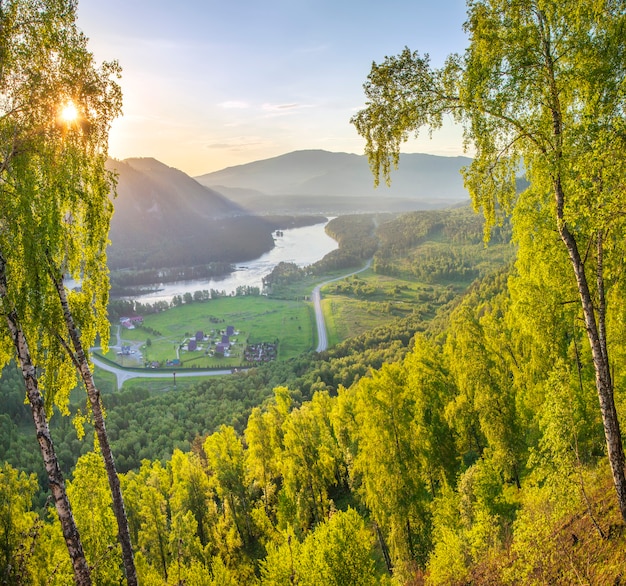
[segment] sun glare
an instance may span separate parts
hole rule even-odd
[[[74,121],[78,118],[78,111],[75,105],[71,101],[62,107],[61,113],[61,119],[67,123],[70,123]]]

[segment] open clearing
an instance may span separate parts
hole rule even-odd
[[[165,366],[167,361],[180,360],[182,367],[206,368],[236,367],[242,364],[244,347],[248,344],[277,343],[278,358],[283,359],[298,355],[311,349],[314,341],[314,326],[311,308],[308,304],[296,301],[269,299],[263,296],[246,296],[242,297],[223,297],[204,302],[197,302],[173,308],[159,313],[144,315],[143,326],[133,329],[121,328],[121,343],[130,345],[134,352],[126,356],[118,355],[119,348],[112,349],[106,357],[123,366],[141,366],[147,362],[158,362]],[[232,326],[237,333],[230,338],[236,340],[227,356],[211,356],[210,347],[215,347],[215,342],[228,326]],[[199,341],[196,350],[188,351],[187,341],[201,331],[214,342],[211,346],[208,340]],[[117,325],[115,324],[110,346],[115,345]]]

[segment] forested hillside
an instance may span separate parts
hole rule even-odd
[[[374,65],[365,84],[366,106],[351,120],[365,140],[370,166],[380,180],[389,177],[406,138],[422,130],[439,130],[447,115],[463,125],[464,137],[476,154],[463,176],[478,217],[465,208],[389,217],[378,215],[336,218],[327,227],[340,242],[340,250],[302,272],[280,267],[276,294],[288,295],[295,280],[325,275],[327,315],[353,328],[375,313],[385,321],[330,348],[202,382],[159,387],[151,378],[121,390],[96,388],[85,349],[108,336],[105,254],[111,176],[103,169],[109,121],[120,109],[116,63],[97,69],[76,26],[74,2],[15,3],[15,27],[0,27],[3,54],[2,102],[11,105],[0,119],[1,162],[0,299],[3,314],[0,358],[6,367],[0,382],[0,581],[13,585],[240,585],[518,585],[623,584],[626,576],[626,467],[622,431],[626,414],[626,210],[624,193],[626,161],[625,0],[582,4],[577,0],[514,3],[497,0],[476,0],[467,5],[468,50],[434,69],[428,56],[407,49]],[[93,124],[39,125],[49,113],[49,86],[74,96],[75,80],[85,80],[79,105],[94,116]],[[361,264],[372,259],[372,269],[346,278],[327,271]],[[82,290],[67,291],[62,282],[65,273],[82,280]],[[37,467],[35,436],[47,470]],[[516,174],[524,168],[527,181],[522,190]]]
[[[428,584],[569,582],[582,573],[594,584],[618,575],[624,560],[614,549],[622,540],[613,528],[619,520],[603,500],[607,478],[602,431],[582,329],[575,324],[576,308],[560,300],[569,298],[567,280],[537,283],[544,302],[529,313],[528,305],[534,298],[522,258],[514,268],[499,258],[497,243],[491,271],[472,286],[462,300],[441,305],[434,320],[419,313],[346,342],[319,356],[310,355],[156,397],[142,387],[108,396],[108,426],[118,457],[140,578],[155,585],[173,579],[205,584],[256,583],[347,584],[410,583],[424,579]],[[117,575],[119,561],[99,456],[89,452],[90,441],[77,442],[65,417],[56,429],[66,464],[84,453],[72,474],[70,493],[90,505],[75,512],[91,559],[107,559],[98,571],[103,584]],[[377,258],[384,258],[388,270],[407,270],[406,255],[416,254],[422,246],[443,246],[435,266],[448,261],[453,239],[475,249],[473,258],[480,264],[482,222],[467,209],[441,213],[425,212],[380,222]],[[26,535],[35,520],[28,500],[37,490],[35,481],[4,468],[4,490],[24,494],[10,530],[19,546],[10,551],[26,575],[49,571],[54,562],[59,585],[66,579],[62,548],[54,542],[54,524],[42,524],[37,539]],[[465,262],[433,274],[432,283],[467,278]],[[610,534],[613,545],[594,563],[583,553],[597,547]],[[559,527],[574,517],[589,520],[589,526],[577,525],[572,535],[560,536]],[[41,548],[52,548],[61,556],[42,564]],[[19,392],[11,403],[11,418],[20,423]],[[348,556],[355,561],[351,568],[340,562]],[[11,389],[11,377],[5,373],[3,385]],[[506,229],[495,236],[507,241]]]
[[[547,289],[545,305],[529,315],[527,292],[518,271],[505,270],[476,284],[458,307],[446,312],[445,329],[421,327],[408,350],[412,332],[386,331],[387,351],[380,344],[374,354],[362,353],[352,368],[345,349],[337,348],[315,369],[309,359],[235,378],[228,385],[208,383],[184,398],[200,412],[228,406],[229,400],[246,401],[252,409],[247,420],[232,421],[164,461],[158,459],[158,445],[144,444],[135,429],[149,404],[138,392],[122,394],[111,405],[110,428],[142,442],[134,449],[148,458],[122,477],[141,577],[163,584],[173,575],[198,583],[288,583],[292,575],[305,584],[319,584],[320,576],[332,575],[337,583],[381,583],[389,570],[401,584],[423,575],[430,584],[463,583],[489,576],[498,583],[569,582],[582,572],[594,584],[618,577],[625,559],[611,551],[595,563],[585,553],[602,534],[621,544],[613,528],[619,519],[606,509],[595,487],[607,477],[603,435],[585,346],[571,306],[559,303],[563,287]],[[83,455],[73,475],[70,494],[89,507],[75,510],[91,559],[108,559],[100,568],[103,584],[117,574],[115,535],[107,520],[107,497],[98,454]],[[53,564],[61,563],[63,549],[53,545],[53,525],[45,524],[38,539],[26,538],[34,518],[24,497],[11,530],[18,541],[33,547],[33,556],[19,556],[25,573],[42,564],[41,548],[59,548]],[[591,532],[571,534],[565,548],[554,532],[572,516],[582,516],[598,524]],[[5,469],[2,477],[5,490],[31,495],[35,485]],[[272,399],[254,398],[248,391],[270,385],[273,379],[288,378],[288,386],[275,386]],[[156,437],[168,435],[179,415],[174,404],[153,407],[170,413]],[[124,404],[126,431],[114,406]],[[355,560],[352,570],[339,562],[347,556]],[[57,567],[58,584],[64,581],[63,564]]]

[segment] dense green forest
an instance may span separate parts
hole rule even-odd
[[[567,282],[538,283],[545,302],[529,313],[530,295],[522,258],[514,265],[494,260],[490,273],[474,283],[465,294],[437,305],[433,318],[417,313],[343,343],[320,355],[312,354],[156,395],[145,385],[106,395],[107,423],[122,479],[141,583],[258,584],[349,584],[412,583],[447,584],[490,579],[499,583],[568,582],[582,572],[593,582],[601,575],[616,576],[623,558],[607,556],[597,566],[575,548],[574,541],[588,543],[615,532],[616,520],[601,502],[597,487],[608,483],[601,422],[593,393],[589,354],[573,305],[560,302],[570,294]],[[70,571],[54,520],[43,515],[44,497],[34,479],[14,470],[37,470],[31,435],[17,432],[29,426],[18,374],[9,368],[3,375],[2,456],[12,464],[2,472],[4,494],[22,494],[17,510],[12,508],[7,555],[28,579],[54,571],[52,583],[65,584]],[[80,502],[75,511],[90,560],[96,560],[97,583],[114,583],[119,573],[119,561],[100,456],[92,451],[90,425],[86,423],[87,438],[79,441],[69,418],[53,417],[53,429],[64,465],[71,472],[70,493]],[[476,246],[473,268],[481,264],[482,222],[467,209],[404,215],[379,226],[379,250],[389,266],[403,265],[406,255],[443,238],[447,225],[464,246]],[[593,520],[599,529],[575,530],[565,550],[557,529],[579,517]],[[495,245],[495,258],[502,256],[510,244]],[[449,284],[450,274],[437,276]]]
[[[464,173],[465,186],[484,221],[465,209],[409,214],[392,218],[362,215],[334,220],[328,227],[341,247],[315,268],[301,273],[284,266],[275,276],[284,293],[298,280],[372,259],[374,276],[331,283],[327,294],[364,304],[380,295],[376,282],[396,276],[416,284],[413,310],[397,316],[388,302],[389,322],[340,343],[327,352],[307,354],[225,377],[163,390],[147,381],[117,392],[101,377],[102,401],[84,351],[106,335],[107,270],[104,249],[112,210],[107,197],[113,180],[104,167],[109,124],[121,108],[116,62],[97,68],[75,23],[76,2],[8,2],[0,33],[2,93],[0,191],[3,218],[0,233],[0,358],[5,367],[0,384],[0,581],[13,585],[121,584],[168,585],[312,585],[622,584],[626,565],[626,474],[622,430],[626,409],[626,302],[624,178],[626,144],[625,1],[581,3],[576,0],[517,3],[483,0],[467,3],[468,50],[433,69],[428,58],[408,49],[373,66],[365,85],[366,106],[351,119],[363,139],[375,179],[388,179],[405,139],[421,130],[439,130],[446,115],[463,125],[464,139],[476,154]],[[74,96],[75,80],[91,80],[77,99],[90,121],[49,124],[48,117],[58,100],[51,87]],[[82,291],[65,289],[64,276],[81,277]]]

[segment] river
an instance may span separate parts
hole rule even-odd
[[[228,294],[234,293],[238,287],[243,286],[262,287],[262,278],[268,275],[276,265],[282,262],[292,262],[301,267],[308,266],[322,259],[326,254],[338,248],[338,243],[325,233],[326,221],[315,225],[283,230],[281,236],[275,236],[275,245],[273,249],[257,259],[239,264],[234,272],[222,279],[207,279],[183,281],[159,284],[157,291],[135,296],[132,298],[143,303],[153,303],[159,301],[171,301],[174,296],[197,291],[214,289],[220,291],[224,291]]]

